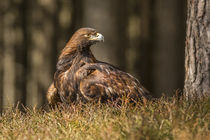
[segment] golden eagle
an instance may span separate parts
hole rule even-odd
[[[47,97],[49,104],[54,105],[60,102],[69,104],[75,102],[87,102],[98,101],[102,102],[113,101],[122,97],[125,96],[132,101],[146,101],[149,96],[149,92],[143,87],[137,79],[128,73],[122,71],[114,66],[107,63],[96,60],[91,51],[90,48],[95,43],[104,41],[103,35],[99,33],[94,29],[90,28],[81,28],[75,32],[62,51],[59,57],[56,67],[56,71],[54,75],[54,81],[49,88],[47,93]]]

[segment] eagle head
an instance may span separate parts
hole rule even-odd
[[[91,28],[81,28],[75,32],[71,38],[68,44],[70,44],[70,47],[75,47],[79,50],[83,50],[85,48],[89,48],[90,46],[99,42],[103,42],[104,40],[104,36],[100,33],[98,33],[95,29]]]

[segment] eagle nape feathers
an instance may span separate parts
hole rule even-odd
[[[75,32],[62,51],[58,59],[56,67],[56,71],[54,75],[54,80],[48,90],[47,95],[47,99],[50,105],[55,105],[60,102],[69,104],[77,102],[83,102],[83,103],[99,101],[103,103],[110,101],[115,101],[125,96],[131,101],[147,101],[150,96],[148,91],[143,87],[137,79],[128,73],[124,72],[117,68],[107,63],[96,60],[91,51],[90,48],[93,44],[104,41],[103,35],[99,33],[94,29],[90,28],[81,28]]]

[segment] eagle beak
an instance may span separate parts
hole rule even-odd
[[[91,35],[89,39],[90,40],[101,42],[104,42],[104,36],[102,34],[98,33],[95,34],[97,35]]]

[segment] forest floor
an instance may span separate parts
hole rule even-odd
[[[163,140],[165,139],[190,140],[194,139],[199,140],[205,140],[210,139],[210,98],[189,102],[182,100],[178,100],[175,98],[170,98],[166,99],[164,97],[155,101],[144,104],[139,103],[138,105],[134,106],[128,104],[124,104],[120,106],[113,105],[97,104],[93,105],[89,104],[83,105],[81,104],[68,107],[61,107],[57,109],[49,111],[45,111],[42,109],[26,109],[24,113],[16,109],[8,109],[4,111],[0,117],[0,139],[11,139],[20,140],[25,139],[29,140],[48,139],[60,140],[67,139],[96,139],[94,140],[104,139],[108,140],[113,139],[127,139],[131,140],[142,139],[152,139]]]

